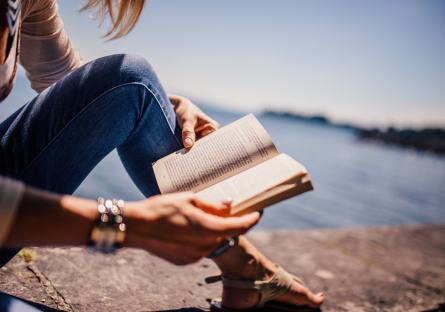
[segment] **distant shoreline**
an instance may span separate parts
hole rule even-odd
[[[433,128],[411,129],[407,128],[403,129],[398,129],[390,127],[384,130],[376,128],[365,128],[345,123],[336,123],[332,121],[327,117],[322,115],[307,115],[291,112],[282,111],[264,110],[261,115],[270,116],[282,117],[295,120],[309,122],[316,124],[351,130],[355,132],[358,138],[362,140],[367,140],[376,141],[408,148],[413,148],[417,150],[428,151],[445,156],[445,129],[441,128]]]

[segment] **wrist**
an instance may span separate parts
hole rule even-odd
[[[80,235],[78,235],[78,241],[77,245],[82,245],[86,246],[89,241],[90,237],[91,230],[93,226],[98,214],[97,209],[97,203],[95,200],[87,199],[80,198],[72,196],[62,196],[60,201],[60,205],[63,211],[67,214],[76,217],[79,221],[76,226]]]
[[[158,218],[157,214],[150,204],[146,202],[151,200],[150,199],[141,201],[127,203],[124,212],[124,217],[126,221],[127,227],[127,233],[133,235],[138,235],[142,232],[146,232],[150,229],[148,223],[155,222]]]
[[[78,198],[73,196],[62,196],[60,202],[62,209],[71,214],[75,214],[85,219],[87,222],[92,223],[96,219],[97,215],[97,202],[94,200]]]
[[[137,218],[140,207],[138,210],[138,206],[140,206],[139,202],[127,202],[126,205],[124,213],[124,217],[128,220],[132,219]]]
[[[126,239],[123,246],[130,247],[140,247],[141,242],[140,239],[144,239],[152,237],[156,227],[157,222],[161,219],[161,216],[153,201],[156,196],[149,199],[141,201],[127,203],[124,212],[124,216],[127,227]]]
[[[138,228],[137,225],[143,223],[143,228],[147,228],[145,223],[150,223],[155,222],[160,219],[160,215],[158,209],[156,209],[156,205],[153,200],[158,196],[153,196],[152,198],[140,201],[131,202],[127,203],[125,209],[124,216],[128,222],[127,223],[131,224]]]

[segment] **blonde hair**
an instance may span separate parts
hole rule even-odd
[[[132,30],[137,22],[140,16],[146,1],[144,0],[88,0],[87,4],[82,7],[80,11],[91,9],[95,10],[96,16],[102,25],[106,15],[110,17],[112,25],[104,36],[106,39],[111,40],[116,39],[124,36]]]

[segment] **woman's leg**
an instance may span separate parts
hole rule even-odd
[[[159,193],[151,166],[152,162],[180,148],[181,143],[174,133],[176,126],[176,116],[166,95],[150,65],[141,57],[125,55],[113,55],[93,61],[76,70],[39,95],[0,125],[0,133],[1,137],[0,168],[1,173],[21,180],[33,186],[61,193],[72,193],[102,158],[116,147],[128,172],[141,191],[147,196]]]
[[[74,71],[39,95],[0,124],[0,173],[19,179],[30,185],[60,193],[72,193],[99,161],[116,147],[126,169],[140,190],[147,196],[159,193],[151,166],[152,162],[182,147],[174,112],[163,89],[150,66],[145,60],[139,57],[124,55],[114,55],[95,60]],[[245,238],[241,238],[239,245],[215,260],[225,276],[236,279],[266,279],[275,271],[275,266],[250,244]],[[224,289],[225,302],[239,306],[238,300],[250,302],[255,300],[256,292]],[[13,256],[16,250],[8,251],[2,250],[0,254],[0,266]],[[305,298],[304,291],[296,289],[291,299]]]
[[[0,124],[0,173],[23,181],[29,185],[60,193],[72,193],[102,158],[116,147],[126,169],[140,190],[147,196],[159,193],[151,166],[152,162],[180,148],[182,143],[175,134],[175,128],[177,134],[176,116],[166,95],[150,65],[141,57],[125,55],[113,55],[95,60],[74,71],[39,95]],[[12,256],[15,252],[0,252],[0,265]]]

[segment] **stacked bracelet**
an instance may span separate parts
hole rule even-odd
[[[97,203],[98,201],[98,217],[95,222],[91,231],[90,238],[88,245],[90,250],[99,251],[105,253],[113,253],[118,248],[122,247],[125,237],[126,226],[123,217],[124,202],[123,200],[98,198]]]
[[[210,259],[218,257],[225,253],[230,249],[235,246],[238,245],[239,241],[239,237],[237,236],[235,237],[231,237],[226,239],[214,250],[207,256],[205,257]]]

